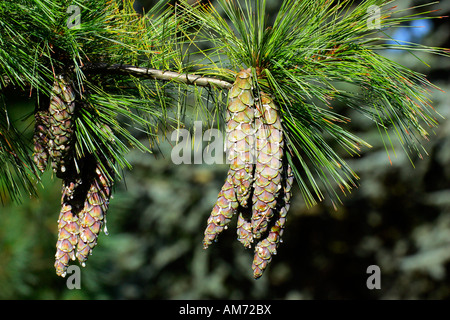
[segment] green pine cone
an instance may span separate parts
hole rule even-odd
[[[106,214],[109,206],[109,202],[111,195],[111,188],[113,184],[112,180],[102,172],[100,165],[95,168],[95,175],[91,182],[84,202],[84,206],[78,215],[79,219],[79,238],[78,240],[76,256],[81,265],[84,266],[86,261],[94,248],[97,244],[97,238],[103,226],[106,234]]]
[[[277,107],[271,97],[261,91],[258,99],[253,98],[251,75],[249,69],[239,73],[233,86],[230,90],[226,116],[227,128],[227,158],[230,163],[227,179],[218,196],[217,201],[209,218],[203,242],[205,250],[227,226],[234,214],[238,211],[237,230],[238,239],[246,248],[250,248],[255,239],[265,238],[259,241],[255,247],[255,252],[252,267],[255,278],[259,278],[271,260],[280,242],[290,204],[291,190],[294,176],[292,169],[284,158],[284,140],[281,122]],[[250,203],[252,216],[250,221],[245,218],[244,213]]]
[[[44,172],[47,166],[49,157],[49,152],[47,148],[49,139],[49,130],[48,126],[49,118],[48,112],[44,111],[37,111],[35,114],[35,126],[33,140],[34,145],[33,160],[37,167],[41,172]]]
[[[103,228],[106,234],[106,213],[108,209],[111,195],[114,176],[112,168],[107,168],[108,172],[106,174],[102,171],[102,167],[92,155],[87,156],[77,160],[79,167],[76,169],[74,165],[68,166],[67,175],[63,182],[62,194],[61,201],[62,207],[58,224],[58,236],[55,266],[57,275],[64,276],[70,260],[78,260],[83,267],[88,257],[97,243],[97,239],[101,229]],[[107,165],[104,162],[103,167]]]
[[[281,188],[283,153],[284,144],[283,139],[283,135],[280,118],[277,112],[277,108],[272,99],[266,94],[261,91],[260,96],[261,102],[258,107],[255,116],[256,160],[253,197],[252,218],[252,231],[255,239],[259,239],[263,233],[267,230],[268,223],[272,216],[277,203],[277,197]]]
[[[227,226],[233,216],[236,212],[238,204],[235,191],[232,180],[231,170],[229,170],[226,181],[219,193],[216,203],[209,217],[207,222],[207,226],[204,233],[203,246],[205,250],[212,242],[216,240],[218,236]]]
[[[268,264],[272,261],[272,255],[276,255],[276,251],[282,240],[281,239],[286,221],[286,216],[290,206],[291,193],[294,177],[292,169],[289,164],[287,164],[286,173],[285,184],[283,188],[283,200],[281,206],[278,211],[279,216],[274,225],[271,227],[267,237],[259,242],[258,243],[255,248],[255,252],[252,265],[253,275],[255,279],[261,277]]]
[[[75,260],[75,249],[78,242],[79,227],[78,223],[78,219],[77,215],[73,213],[71,205],[64,203],[62,207],[58,221],[58,238],[56,246],[57,250],[55,256],[55,267],[57,275],[65,277],[67,268],[70,260]]]
[[[69,81],[64,76],[58,76],[53,85],[52,95],[50,99],[49,114],[49,124],[50,138],[48,144],[49,154],[52,161],[52,169],[58,176],[62,177],[67,169],[67,161],[71,156],[70,150],[71,150],[73,131],[74,131],[73,126],[74,121],[73,117],[75,109],[75,93]]]
[[[55,267],[57,275],[64,277],[68,266],[69,260],[75,260],[75,250],[78,242],[79,234],[79,221],[77,213],[77,199],[74,199],[75,194],[81,183],[81,179],[64,179],[62,186],[61,211],[58,220],[58,238],[56,246],[57,247],[57,251],[55,255]]]
[[[228,159],[233,179],[233,184],[235,188],[237,200],[241,206],[246,207],[250,195],[251,185],[253,176],[254,130],[254,104],[255,102],[252,91],[253,87],[250,69],[238,72],[234,85],[229,91],[229,102],[227,108],[227,129],[226,127]]]

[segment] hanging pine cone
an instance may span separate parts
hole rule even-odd
[[[112,169],[109,173],[104,173],[99,163],[95,168],[95,173],[93,178],[90,183],[89,189],[86,196],[83,208],[79,214],[79,236],[76,256],[79,262],[84,266],[86,261],[97,243],[97,238],[103,226],[106,234],[106,214],[109,206],[109,202],[111,195],[111,189],[113,184],[112,175]]]
[[[73,117],[75,109],[75,92],[69,80],[61,75],[57,77],[54,83],[50,99],[49,114],[49,136],[48,147],[52,168],[58,177],[63,177],[67,169],[67,161],[71,154],[70,152],[72,143],[73,127],[74,121]]]
[[[57,275],[64,277],[70,260],[76,260],[76,249],[79,239],[79,219],[78,214],[81,204],[80,197],[83,197],[84,192],[82,186],[82,180],[80,175],[72,165],[68,170],[68,175],[62,182],[61,211],[58,220],[58,238],[56,246],[57,250],[55,256],[55,267]],[[85,164],[80,161],[81,166]]]
[[[75,92],[70,81],[64,75],[58,75],[54,81],[49,101],[48,107],[43,110],[41,102],[37,107],[35,114],[35,127],[33,140],[34,146],[33,159],[37,167],[42,172],[46,171],[45,170],[50,159],[52,168],[58,177],[62,178],[67,168],[66,163],[71,156],[71,150],[73,130],[73,117],[75,109]]]
[[[253,271],[253,275],[255,279],[259,278],[263,273],[268,264],[272,261],[272,255],[276,255],[276,250],[281,241],[281,237],[283,233],[286,220],[286,215],[290,208],[291,190],[293,184],[294,176],[291,168],[289,164],[286,164],[285,176],[282,201],[278,205],[279,207],[277,211],[279,216],[274,225],[270,229],[268,236],[257,244],[255,248],[255,252],[252,267]]]
[[[208,247],[227,226],[235,213],[239,213],[237,221],[237,231],[238,239],[246,248],[250,248],[255,239],[262,239],[255,245],[255,252],[252,266],[254,278],[259,278],[272,259],[280,242],[290,204],[291,192],[294,177],[292,169],[284,157],[284,141],[282,125],[277,106],[269,95],[263,92],[259,92],[259,96],[255,97],[253,91],[252,76],[250,70],[243,70],[237,75],[236,80],[229,92],[229,101],[226,114],[227,130],[226,149],[228,153],[227,158],[230,162],[230,167],[225,184],[220,192],[216,203],[208,220],[208,225],[205,231],[204,248]]]
[[[35,116],[35,126],[33,140],[34,148],[33,159],[38,169],[42,172],[44,172],[47,166],[49,157],[48,145],[49,139],[49,116],[48,111],[36,111]]]
[[[73,162],[68,163],[63,182],[61,202],[62,209],[58,221],[58,238],[56,246],[57,250],[55,256],[55,268],[57,274],[64,277],[70,261],[77,259],[83,267],[86,261],[97,243],[98,236],[102,227],[106,234],[106,213],[108,209],[114,180],[114,171],[104,157],[100,163],[93,154],[87,154],[82,158],[77,160],[77,165]],[[104,131],[112,138],[112,131],[108,126],[104,125],[99,129]]]
[[[67,268],[69,264],[69,260],[75,260],[75,251],[78,241],[79,228],[78,221],[78,217],[73,211],[71,205],[64,203],[62,207],[58,221],[58,240],[56,245],[57,249],[55,256],[55,267],[57,275],[65,277]]]
[[[272,217],[277,201],[277,197],[281,186],[283,155],[284,149],[283,135],[280,118],[277,112],[277,108],[272,99],[266,93],[260,92],[260,102],[255,115],[256,158],[255,173],[255,179],[253,187],[253,211],[251,220],[253,237],[258,240],[267,229],[268,222]]]
[[[203,243],[205,249],[209,246],[226,227],[240,205],[246,208],[252,181],[253,167],[252,160],[253,140],[254,100],[252,92],[252,82],[250,70],[243,70],[236,75],[236,80],[229,94],[229,100],[227,108],[226,119],[227,126],[226,131],[226,142],[227,158],[230,164],[230,168],[228,172],[226,181],[219,194],[215,205],[208,220]]]
[[[108,209],[111,195],[111,190],[113,183],[113,171],[109,169],[107,174],[104,173],[101,166],[91,154],[84,158],[79,160],[81,171],[77,173],[72,167],[68,172],[68,177],[63,181],[62,200],[61,199],[62,207],[58,223],[58,238],[56,246],[57,250],[55,256],[55,266],[57,274],[64,277],[70,260],[78,259],[83,267],[85,263],[97,243],[97,239],[101,229],[104,228],[106,234],[106,213]]]
[[[216,203],[208,219],[203,242],[203,247],[206,249],[217,237],[226,227],[235,213],[238,206],[235,190],[232,180],[231,170],[229,170],[226,181],[219,193]]]
[[[243,70],[237,74],[236,80],[229,94],[229,102],[227,108],[227,115],[226,120],[227,124],[227,128],[226,132],[227,136],[226,144],[228,153],[228,159],[238,202],[241,206],[246,207],[250,192],[253,175],[254,128],[253,124],[254,120],[254,105],[255,101],[252,91],[252,78],[250,70]]]

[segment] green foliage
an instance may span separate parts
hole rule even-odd
[[[439,116],[430,105],[430,90],[437,88],[429,82],[424,75],[404,67],[382,55],[378,49],[393,48],[406,51],[420,51],[448,56],[448,50],[413,44],[384,45],[382,37],[388,29],[418,18],[418,13],[407,14],[390,6],[393,1],[369,0],[354,6],[353,1],[284,1],[271,25],[266,12],[266,1],[234,1],[218,0],[219,4],[224,13],[224,18],[213,6],[193,7],[185,4],[185,9],[200,21],[199,32],[202,38],[214,42],[211,51],[204,51],[208,58],[219,62],[210,66],[219,77],[231,72],[250,67],[257,78],[259,87],[275,96],[282,109],[285,130],[291,155],[291,164],[295,169],[296,178],[306,202],[312,205],[324,198],[323,190],[327,191],[333,201],[340,200],[332,185],[336,184],[345,192],[349,192],[356,184],[358,178],[356,174],[324,137],[331,137],[332,141],[351,154],[358,155],[362,146],[370,146],[345,127],[352,120],[333,111],[332,107],[337,101],[362,112],[372,119],[389,140],[392,130],[403,143],[408,154],[420,153],[420,137],[428,137],[427,128],[436,127]],[[373,5],[380,9],[380,30],[370,28],[368,22],[372,18],[370,9]],[[420,14],[421,19],[432,18],[427,16],[430,12],[425,11]],[[224,54],[229,60],[223,59]]]
[[[76,132],[76,155],[81,158],[86,152],[97,155],[102,154],[110,160],[110,165],[115,164],[117,175],[120,168],[129,167],[125,157],[130,147],[149,152],[148,148],[134,137],[127,126],[147,132],[151,141],[161,124],[168,126],[171,120],[165,109],[167,97],[159,92],[162,86],[150,81],[138,81],[131,77],[112,75],[108,77],[86,74],[82,67],[93,63],[118,64],[130,64],[163,69],[178,65],[176,48],[180,41],[177,34],[178,17],[173,15],[173,8],[166,6],[166,1],[160,1],[144,18],[134,12],[130,1],[24,1],[3,1],[0,5],[1,28],[0,35],[0,97],[5,91],[18,89],[29,92],[42,105],[50,94],[54,77],[62,73],[69,75],[80,98],[82,107],[77,109]],[[7,109],[12,107],[2,103],[0,121],[0,159],[2,166],[0,198],[11,197],[16,200],[22,196],[21,190],[25,189],[30,195],[35,192],[32,181],[39,179],[36,168],[30,159],[30,151],[25,147],[27,143],[21,141],[20,135],[8,119]],[[68,28],[70,15],[69,4],[80,9],[81,23],[79,27]],[[112,130],[111,135],[100,129],[107,124]],[[164,88],[164,93],[171,91]]]
[[[20,202],[21,195],[19,190],[24,190],[30,195],[35,195],[34,181],[31,178],[30,173],[37,174],[34,168],[34,164],[30,157],[30,151],[26,142],[20,132],[10,123],[8,112],[5,106],[4,98],[0,94],[0,112],[3,116],[0,116],[0,201],[3,205],[11,200]]]

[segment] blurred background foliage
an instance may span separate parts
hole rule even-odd
[[[203,231],[228,169],[228,165],[175,165],[170,161],[171,141],[164,140],[152,155],[132,151],[128,158],[134,169],[124,173],[124,179],[116,187],[107,217],[108,235],[100,234],[99,243],[86,268],[81,268],[81,290],[68,290],[65,279],[56,276],[53,266],[60,199],[60,181],[47,172],[43,177],[43,188],[38,189],[38,198],[24,199],[20,205],[9,203],[0,208],[0,299],[334,299],[450,299],[450,120],[450,60],[436,56],[423,57],[431,67],[425,65],[412,55],[386,52],[393,59],[411,68],[429,75],[429,79],[444,90],[433,93],[434,106],[445,119],[425,146],[430,156],[414,160],[414,167],[398,145],[395,155],[390,151],[391,164],[375,126],[367,125],[370,121],[344,106],[333,106],[352,118],[351,129],[374,147],[363,150],[360,158],[346,159],[360,176],[360,187],[343,199],[343,204],[335,210],[330,202],[326,201],[312,208],[307,209],[295,187],[282,246],[261,279],[253,280],[250,266],[254,252],[245,249],[236,241],[235,229],[231,228],[222,234],[218,242],[205,251],[202,247]],[[450,19],[431,20],[426,28],[401,28],[393,38],[409,38],[433,46],[450,47]],[[31,114],[33,109],[27,97],[6,97],[18,100],[11,116],[31,141],[32,129]],[[381,268],[381,290],[370,290],[366,287],[367,267],[374,264]],[[443,1],[432,6],[441,9],[440,15],[450,15],[450,2]],[[401,5],[405,7],[427,2],[402,0]],[[267,0],[269,7],[276,12],[278,0]],[[152,1],[141,0],[141,4],[151,6]]]

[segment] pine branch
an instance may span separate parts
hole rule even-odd
[[[85,65],[82,69],[85,73],[108,74],[113,74],[130,75],[142,78],[148,78],[165,81],[173,81],[190,85],[195,85],[205,87],[217,87],[223,89],[230,89],[233,83],[215,78],[202,76],[194,74],[180,73],[172,71],[166,71],[150,68],[141,67],[130,65],[118,64],[110,65],[102,63],[97,64],[93,64]]]

